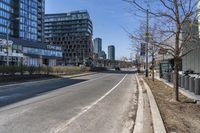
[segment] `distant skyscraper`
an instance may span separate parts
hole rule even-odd
[[[102,59],[106,59],[106,55],[105,51],[101,51],[99,55],[99,58]]]
[[[94,53],[99,55],[101,53],[102,49],[102,39],[100,38],[95,38],[93,42],[94,44]]]
[[[115,60],[115,46],[114,45],[110,45],[109,47],[108,45],[108,59],[113,60]]]
[[[54,44],[59,45],[63,47],[63,52],[64,60],[65,64],[72,64],[83,63],[84,59],[86,59],[90,57],[92,57],[93,52],[92,39],[93,29],[92,22],[90,18],[89,13],[86,11],[72,11],[74,12],[55,14],[46,14],[45,17],[45,41],[50,44]]]

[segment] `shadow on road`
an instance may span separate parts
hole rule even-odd
[[[30,98],[46,93],[54,90],[58,89],[75,84],[76,84],[87,80],[83,79],[78,79],[60,78],[62,79],[47,80],[39,82],[33,82],[22,84],[10,86],[0,87],[0,107],[1,107],[14,103]]]

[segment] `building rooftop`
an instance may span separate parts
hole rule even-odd
[[[45,14],[45,22],[57,21],[68,20],[72,20],[77,19],[75,20],[80,19],[90,19],[90,16],[87,10],[81,10],[79,11],[74,11],[63,13],[48,14]],[[55,20],[55,18],[59,18],[59,20]],[[50,19],[53,18],[54,18],[54,20]],[[62,19],[62,20],[60,19],[61,17]]]

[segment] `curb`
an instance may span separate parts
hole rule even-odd
[[[140,79],[143,81],[144,85],[145,89],[146,87],[148,97],[149,99],[150,107],[152,115],[153,127],[154,133],[166,133],[166,130],[161,116],[160,112],[158,108],[158,106],[153,95],[151,90],[147,84],[143,79],[144,78]]]
[[[136,119],[135,123],[136,123],[134,127],[133,133],[142,133],[143,131],[143,122],[144,124],[143,119],[144,121],[143,116],[144,118],[143,113],[143,95],[142,88],[139,82],[139,80],[136,74],[135,78],[136,76],[136,82],[137,80],[139,94],[138,101],[138,106],[137,110]]]

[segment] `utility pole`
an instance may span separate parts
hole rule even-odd
[[[147,21],[146,28],[146,47],[145,51],[146,57],[146,66],[145,64],[146,68],[145,66],[146,71],[145,76],[148,77],[148,50],[149,36],[149,11],[147,8],[147,19],[146,23]]]
[[[6,36],[7,48],[7,52],[6,65],[9,66],[9,22],[7,22],[7,24],[6,28],[7,26],[6,31]]]
[[[153,41],[152,50],[152,78],[153,82],[155,78],[154,79],[155,75],[154,71],[155,69],[155,46],[154,48],[155,43]]]

